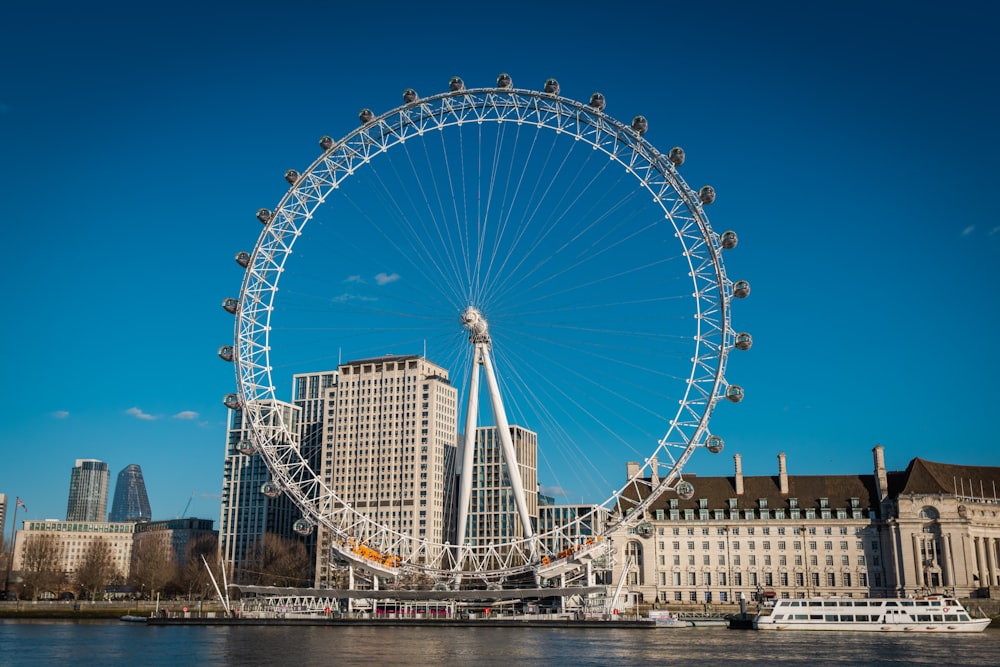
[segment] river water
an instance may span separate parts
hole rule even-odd
[[[115,621],[0,621],[0,666],[11,667],[48,665],[213,666],[256,666],[423,665],[442,667],[453,665],[495,666],[601,666],[690,665],[698,667],[761,665],[824,667],[830,665],[906,666],[913,665],[994,667],[1000,663],[1000,629],[991,628],[982,633],[959,635],[801,632],[769,633],[711,628],[665,629],[594,629],[470,627],[325,627],[153,626]]]

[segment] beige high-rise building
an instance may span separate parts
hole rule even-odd
[[[416,542],[442,543],[454,541],[454,488],[458,402],[457,389],[450,384],[447,370],[417,355],[391,355],[354,361],[339,365],[336,384],[326,390],[326,412],[324,416],[321,474],[326,485],[359,514],[410,537]],[[317,540],[316,587],[330,587],[338,585],[329,561],[331,541],[329,531],[321,527]]]

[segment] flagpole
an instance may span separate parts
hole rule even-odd
[[[12,568],[14,549],[14,539],[16,528],[16,518],[18,509],[21,503],[20,499],[18,496],[16,499],[14,511],[12,519],[11,544],[8,550],[8,554],[7,563],[3,593],[4,600],[6,600],[9,586],[10,575]]]

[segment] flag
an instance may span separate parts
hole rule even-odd
[[[16,500],[16,505],[24,509],[25,513],[27,510],[26,506],[24,503],[20,498],[21,497],[17,497]]]

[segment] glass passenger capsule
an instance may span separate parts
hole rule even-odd
[[[298,171],[294,169],[290,169],[285,172],[284,177],[286,181],[291,185],[294,185],[297,180],[298,180],[300,175]]]
[[[716,198],[716,193],[712,185],[704,185],[699,191],[699,197],[703,204],[712,204]]]
[[[267,481],[262,484],[260,491],[262,494],[269,498],[277,498],[281,493],[281,489],[274,481]]]
[[[632,130],[642,137],[648,130],[648,121],[644,116],[638,115],[633,118],[631,125]]]
[[[265,208],[261,208],[257,210],[256,215],[257,219],[263,224],[268,224],[271,220],[273,216],[273,212],[269,209]]]
[[[744,332],[740,332],[735,335],[734,346],[741,351],[749,350],[752,346],[753,342],[751,334]]]
[[[725,392],[725,396],[730,402],[737,403],[743,400],[744,396],[744,392],[742,387],[738,385],[729,385]]]
[[[505,73],[499,73],[497,80],[497,88],[512,88],[512,80],[509,74]]]
[[[312,523],[306,519],[300,518],[293,523],[293,530],[300,535],[307,536],[313,532],[314,527]]]
[[[331,136],[327,135],[323,135],[319,140],[319,144],[324,151],[328,150],[334,145],[334,140]]]
[[[695,491],[694,486],[689,482],[683,480],[676,483],[675,490],[680,499],[687,500],[693,498]]]
[[[235,260],[241,267],[246,268],[251,260],[250,254],[245,251],[238,251],[235,256]]]
[[[227,312],[231,314],[235,314],[237,312],[239,304],[238,300],[232,297],[228,297],[223,300],[222,305],[223,309]]]
[[[654,531],[654,527],[649,521],[644,521],[637,525],[635,529],[636,533],[642,537],[648,537],[652,535]]]
[[[738,236],[733,230],[727,230],[721,235],[720,240],[721,246],[725,249],[732,249],[736,247],[738,243]]]
[[[235,410],[240,407],[238,396],[236,393],[227,393],[223,398],[223,403],[228,409]]]
[[[412,88],[407,88],[403,93],[403,97],[404,103],[408,104],[413,103],[419,100],[419,97],[416,91]]]
[[[257,448],[252,440],[248,438],[241,438],[236,444],[236,448],[239,453],[249,457],[257,454]]]
[[[455,92],[460,91],[465,89],[464,82],[460,77],[455,76],[450,79],[449,83],[449,87],[451,91]]]
[[[603,94],[599,92],[596,92],[592,94],[588,105],[600,111],[604,110],[606,106],[606,100]]]
[[[705,446],[708,451],[714,454],[720,453],[724,447],[724,440],[719,436],[715,435],[711,435],[706,439]]]
[[[558,81],[554,78],[550,78],[545,81],[544,87],[544,91],[549,94],[558,95],[560,92],[560,87]]]
[[[229,345],[222,345],[218,350],[218,356],[223,360],[228,362],[232,362],[234,358],[234,350],[233,346]]]
[[[684,149],[678,146],[674,146],[669,152],[668,159],[675,167],[680,167],[684,162],[686,157]]]
[[[739,280],[733,284],[733,296],[740,299],[745,298],[750,294],[750,285],[748,281],[744,280]]]
[[[364,125],[370,123],[375,118],[374,114],[372,110],[368,108],[363,108],[359,113],[359,121]]]

